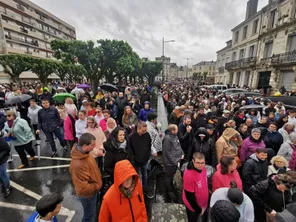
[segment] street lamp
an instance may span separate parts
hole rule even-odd
[[[162,43],[162,55],[164,58],[164,44],[166,43],[175,42],[175,40],[165,40],[163,36]]]
[[[193,59],[195,58],[182,58],[187,60],[187,67],[186,74],[186,78],[188,78],[188,69],[189,69],[188,65],[188,61]]]

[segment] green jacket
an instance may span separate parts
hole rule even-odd
[[[6,122],[3,130],[5,135],[12,132],[12,128],[13,128],[14,138],[15,136],[16,140],[11,140],[11,144],[14,146],[17,146],[24,145],[34,140],[34,137],[31,129],[26,120],[18,117],[14,120],[13,126],[11,127],[9,127],[7,122]]]

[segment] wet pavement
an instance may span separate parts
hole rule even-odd
[[[35,205],[38,199],[47,194],[58,192],[64,196],[63,207],[58,217],[59,222],[69,221],[77,222],[81,221],[83,212],[82,207],[75,195],[75,191],[71,181],[71,177],[69,172],[70,156],[70,151],[64,152],[56,139],[56,143],[58,150],[58,157],[50,159],[51,151],[49,144],[45,142],[44,135],[41,135],[42,140],[41,145],[41,160],[36,159],[30,162],[30,167],[19,170],[15,168],[21,164],[19,157],[13,149],[13,157],[14,161],[8,164],[8,171],[13,189],[11,194],[6,200],[0,196],[0,222],[25,222],[35,210]],[[159,222],[160,221],[166,222],[173,221],[187,221],[184,205],[180,204],[165,203],[163,177],[160,177],[157,182],[156,197],[152,199],[152,216],[151,221]],[[157,110],[158,114],[158,119],[161,123],[163,132],[167,127],[167,123],[166,112],[161,95],[158,95],[158,106]],[[182,186],[179,171],[175,178],[175,183],[180,202],[181,203],[180,191]],[[161,162],[160,156],[158,161]]]

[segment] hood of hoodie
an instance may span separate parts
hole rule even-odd
[[[234,130],[236,129],[230,128],[226,128],[223,133],[222,136],[223,136],[225,140],[229,141],[234,135],[239,134],[238,131]]]
[[[89,155],[89,153],[82,153],[78,148],[76,143],[74,146],[74,147],[71,152],[71,158],[74,159],[79,160],[87,158]]]
[[[115,164],[114,177],[114,186],[119,189],[115,189],[120,193],[119,187],[120,187],[125,180],[133,176],[136,180],[136,183],[137,185],[138,175],[136,171],[132,165],[128,160],[123,160],[121,161],[120,161]]]
[[[204,134],[205,136],[203,141],[205,141],[209,140],[209,135],[206,129],[207,128],[202,127],[201,126],[195,134],[195,138],[200,141],[201,141],[199,135],[200,134]]]

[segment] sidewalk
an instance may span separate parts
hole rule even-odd
[[[167,113],[164,103],[163,98],[161,92],[160,94],[159,92],[158,97],[157,112],[158,120],[161,124],[161,131],[164,132],[168,127]]]

